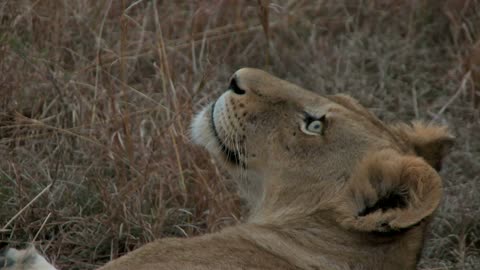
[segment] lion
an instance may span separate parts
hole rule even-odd
[[[327,96],[319,95],[257,69],[243,67],[232,75],[228,89],[214,102],[208,105],[193,118],[192,129],[193,141],[207,149],[236,180],[239,192],[248,207],[248,216],[242,224],[226,228],[219,232],[186,239],[170,238],[157,240],[106,264],[100,270],[207,269],[343,269],[396,270],[415,269],[421,253],[426,231],[442,195],[442,182],[438,172],[453,140],[446,126],[431,125],[420,122],[393,124],[385,124],[351,97],[342,94]],[[24,269],[12,263],[9,269]]]

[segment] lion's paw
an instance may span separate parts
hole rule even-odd
[[[33,246],[26,249],[19,250],[5,246],[0,248],[0,269],[3,270],[56,270],[56,268],[46,261],[46,259],[39,254]]]

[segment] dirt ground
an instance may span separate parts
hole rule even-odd
[[[191,144],[188,135],[191,116],[199,107],[227,89],[229,75],[244,66],[261,68],[316,92],[327,94],[342,92],[352,95],[386,121],[419,119],[448,124],[458,139],[442,170],[445,186],[445,196],[431,228],[419,269],[480,269],[480,41],[480,0],[266,1],[216,0],[208,1],[104,0],[2,0],[0,7],[0,240],[17,247],[32,241],[61,269],[91,269],[157,238],[171,236],[195,236],[234,224],[242,219],[241,204],[228,177],[203,150]]]

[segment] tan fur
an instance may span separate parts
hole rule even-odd
[[[230,88],[212,105],[207,106],[195,118],[192,129],[193,138],[219,160],[236,179],[241,194],[250,208],[250,214],[245,224],[229,228],[217,233],[189,239],[162,239],[144,246],[104,266],[102,270],[198,269],[414,269],[423,244],[425,229],[440,200],[442,191],[441,179],[433,167],[438,167],[452,140],[445,127],[430,126],[420,123],[389,126],[382,122],[352,98],[344,95],[320,96],[257,69],[241,69],[234,74]],[[305,114],[324,119],[322,133],[306,134]],[[229,161],[228,155],[237,157],[237,162]]]

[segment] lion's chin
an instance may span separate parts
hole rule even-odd
[[[193,142],[204,147],[213,155],[218,158],[225,161],[227,165],[235,166],[239,166],[245,169],[245,163],[241,161],[239,153],[230,149],[223,144],[216,131],[215,124],[213,119],[213,115],[215,103],[211,103],[200,111],[194,118],[191,125],[191,134]]]

